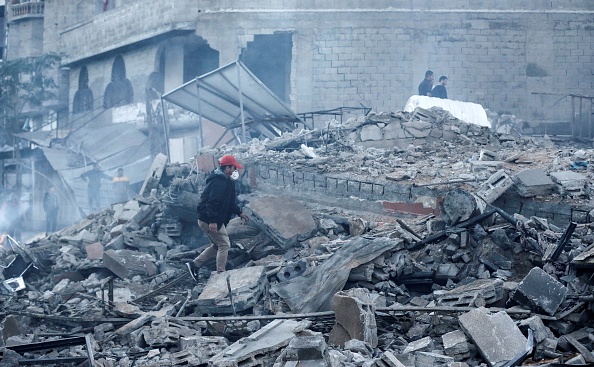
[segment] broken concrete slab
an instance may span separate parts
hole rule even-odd
[[[516,185],[516,189],[520,196],[525,197],[543,196],[552,192],[555,187],[554,183],[544,170],[540,169],[527,169],[518,173],[512,178]]]
[[[478,279],[468,284],[462,285],[448,291],[438,290],[433,293],[439,305],[446,306],[457,307],[480,306],[477,302],[483,302],[486,304],[492,304],[503,298],[504,292],[503,288],[504,282],[500,279],[493,279]]]
[[[216,314],[228,314],[243,311],[254,306],[261,296],[267,284],[266,275],[264,266],[255,266],[232,270],[221,273],[213,273],[201,294],[193,303],[199,308],[209,313]],[[228,278],[233,300],[232,305],[228,289]]]
[[[566,287],[550,275],[540,268],[534,267],[518,285],[515,291],[512,293],[511,298],[518,303],[538,312],[542,312],[553,315],[564,300],[565,296],[568,291]]]
[[[295,337],[295,333],[302,329],[306,328],[309,322],[304,321],[300,322],[292,320],[274,320],[248,337],[243,338],[234,343],[221,352],[209,359],[209,366],[244,367],[270,365],[274,362],[284,347]]]
[[[307,361],[307,365],[312,367],[316,365],[327,366],[328,356],[328,349],[323,334],[318,334],[316,335],[311,335],[295,336],[289,343],[283,352],[284,355],[282,361],[289,362],[287,361],[303,362]],[[289,366],[289,364],[285,363],[284,366]]]
[[[131,279],[134,275],[149,276],[156,275],[157,270],[154,257],[148,254],[129,250],[106,250],[103,255],[103,263],[106,268],[122,279]]]
[[[421,351],[427,351],[432,349],[433,347],[433,341],[431,337],[428,336],[423,338],[410,342],[403,351],[403,354],[420,352]]]
[[[483,308],[478,308],[459,316],[458,318],[460,325],[464,331],[474,343],[489,366],[496,366],[503,362],[509,361],[518,355],[524,352],[526,344],[526,339],[509,315],[503,311],[492,314],[488,314],[488,310]]]
[[[442,341],[446,355],[452,357],[456,360],[459,361],[466,358],[470,356],[468,341],[466,335],[460,330],[456,330],[442,335]]]
[[[346,291],[337,292],[333,298],[333,306],[335,313],[335,323],[329,335],[329,343],[343,347],[346,342],[353,339],[360,340],[366,342],[374,348],[376,347],[378,342],[377,335],[377,327],[373,302],[367,289],[359,288],[354,288]]]
[[[152,189],[156,189],[157,188],[168,160],[167,156],[161,153],[159,153],[155,158],[147,174],[147,176],[139,192],[140,195],[145,197],[149,195]]]
[[[281,297],[294,312],[317,312],[331,309],[331,301],[334,294],[342,289],[346,283],[351,269],[371,261],[385,252],[399,246],[404,246],[404,242],[400,239],[382,238],[370,239],[359,237],[351,241],[346,242],[329,258],[320,265],[312,269],[308,274],[294,278],[286,282],[274,285],[271,289]]]
[[[579,196],[585,194],[584,190],[587,182],[588,182],[588,178],[582,174],[572,171],[559,171],[550,173],[550,176],[553,181],[559,185],[558,190],[561,195],[572,195]]]
[[[250,213],[253,220],[261,229],[278,243],[284,249],[294,246],[298,241],[302,241],[311,237],[317,230],[317,225],[310,211],[301,203],[288,197],[270,196],[265,197],[253,200],[246,206]]]

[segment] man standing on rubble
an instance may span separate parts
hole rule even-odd
[[[427,70],[425,74],[425,79],[419,84],[418,91],[419,95],[423,96],[427,96],[431,97],[432,95],[431,91],[433,86],[434,74],[431,70]]]
[[[220,273],[226,270],[228,252],[231,244],[226,227],[234,214],[249,222],[249,216],[241,211],[237,203],[237,198],[234,181],[240,176],[237,170],[243,168],[232,155],[225,155],[219,160],[220,167],[208,176],[206,180],[206,186],[202,193],[197,207],[198,215],[198,225],[206,234],[211,242],[211,245],[192,261],[186,264],[190,274],[197,282],[198,278],[198,269],[209,259],[216,257],[216,271]]]
[[[445,86],[447,85],[448,79],[446,76],[440,76],[438,85],[437,85],[433,88],[431,93],[433,97],[444,99],[448,99],[447,95],[447,91]]]
[[[128,201],[130,197],[129,192],[129,178],[126,176],[124,176],[124,171],[122,167],[118,168],[116,176],[112,180],[114,198],[114,202],[118,203],[120,202],[124,202]]]
[[[48,190],[45,194],[43,200],[43,206],[46,216],[46,236],[56,231],[57,227],[57,219],[59,208],[59,200],[54,186],[52,184]]]
[[[82,179],[88,182],[88,201],[90,209],[100,209],[100,198],[101,180],[103,179],[111,181],[111,177],[102,172],[100,165],[97,163],[93,163],[93,169],[87,171],[80,176]]]

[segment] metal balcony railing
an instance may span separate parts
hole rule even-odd
[[[17,4],[11,5],[11,20],[13,21],[27,18],[38,17],[44,17],[44,1],[30,1]]]

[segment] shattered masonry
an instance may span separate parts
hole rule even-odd
[[[273,140],[198,152],[196,162],[188,165],[167,165],[157,158],[139,195],[127,203],[114,205],[56,233],[22,244],[5,237],[2,248],[2,367],[30,363],[56,366],[90,361],[93,366],[408,366],[471,366],[593,364],[592,270],[594,261],[592,212],[591,164],[572,171],[572,162],[594,162],[594,149],[552,141],[548,138],[504,135],[456,119],[441,109],[385,114],[372,114],[340,124],[332,120],[324,130],[298,131]],[[233,243],[227,272],[213,275],[214,263],[203,266],[196,284],[182,266],[209,243],[197,227],[194,209],[206,170],[200,165],[228,152],[247,164],[239,183],[241,204],[253,219],[247,226],[234,219],[228,227]]]

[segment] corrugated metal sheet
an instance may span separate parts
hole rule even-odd
[[[47,148],[42,148],[45,155],[52,166],[62,177],[66,185],[72,189],[76,203],[85,213],[89,213],[87,190],[87,183],[80,178],[81,174],[92,168],[93,162],[98,162],[106,174],[113,177],[120,166],[124,169],[124,174],[129,177],[131,184],[144,181],[152,162],[150,151],[150,146],[148,138],[133,126],[128,124],[113,124],[102,127],[83,128],[71,133],[67,138],[69,149],[63,147]],[[102,205],[106,206],[112,200],[111,193],[112,187],[110,181],[104,181],[101,192]]]
[[[201,76],[163,95],[162,98],[224,127],[229,130],[241,127],[241,104],[243,104],[245,126],[268,137],[274,137],[285,131],[292,131],[295,127],[294,123],[302,123],[301,119],[279,98],[271,91],[244,65],[240,61],[235,61],[207,74]]]

